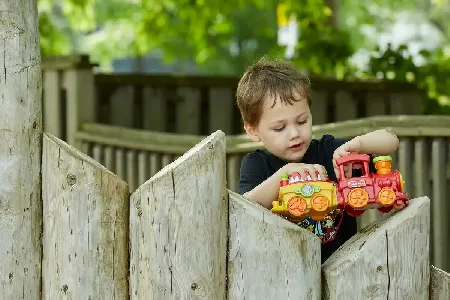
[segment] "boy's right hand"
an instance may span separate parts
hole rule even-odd
[[[328,177],[326,170],[322,165],[316,164],[291,163],[287,163],[282,169],[282,172],[288,174],[288,177],[291,173],[298,172],[302,178],[310,180],[317,180],[319,179],[316,175],[316,170],[319,175],[320,176],[320,180],[324,180]],[[307,176],[309,175],[310,177]]]

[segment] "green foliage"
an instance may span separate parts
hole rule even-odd
[[[72,43],[72,51],[77,50],[89,52],[93,59],[101,63],[106,63],[116,58],[145,55],[152,51],[159,50],[166,62],[189,60],[195,62],[201,70],[216,74],[240,74],[247,65],[263,55],[283,57],[284,49],[277,45],[277,7],[279,0],[226,1],[182,0],[172,1],[160,0],[67,0],[39,0],[39,7],[42,14],[42,27],[43,53],[56,53],[59,46],[63,55],[69,51],[62,47],[64,43]],[[293,1],[291,12],[296,14],[300,24],[301,38],[299,45],[299,54],[294,60],[300,67],[313,70],[318,73],[329,72],[335,64],[342,64],[352,51],[348,49],[344,33],[334,33],[326,22],[331,13],[323,0]],[[55,6],[60,7],[59,16],[64,26],[45,18],[49,11],[55,13]],[[329,47],[334,47],[335,58],[327,60]],[[53,43],[56,37],[61,37],[61,43]],[[83,41],[78,36],[88,36]],[[46,11],[40,7],[47,7]],[[103,30],[96,31],[97,27]],[[310,58],[305,60],[306,55]]]
[[[196,64],[199,70],[217,75],[225,74],[236,75],[241,74],[245,67],[261,56],[282,57],[285,49],[277,45],[277,5],[284,0],[215,1],[197,0],[38,0],[42,55],[62,55],[71,53],[88,52],[94,60],[104,66],[118,58],[159,53],[166,62],[191,62]],[[446,0],[417,0],[375,0],[367,1],[353,0],[339,1],[339,27],[331,26],[330,20],[332,13],[325,0],[291,0],[289,14],[295,14],[298,22],[300,37],[292,61],[300,68],[313,74],[342,78],[358,76],[362,78],[382,78],[386,80],[405,80],[414,82],[426,92],[432,100],[427,103],[427,112],[432,113],[448,112],[440,106],[450,105],[450,78],[450,56],[445,47],[432,53],[421,51],[426,63],[418,67],[407,53],[406,46],[384,51],[375,48],[376,41],[371,39],[362,29],[370,26],[372,31],[381,33],[389,29],[403,11],[414,12],[413,17],[429,18],[440,31],[450,46],[450,6]],[[359,48],[374,50],[376,54],[370,60],[369,69],[361,73],[348,63],[348,58]]]
[[[442,50],[438,50],[433,52],[423,50],[420,54],[427,62],[425,65],[417,65],[413,62],[413,58],[408,54],[406,45],[402,45],[395,49],[390,46],[378,56],[372,56],[369,63],[369,69],[361,75],[361,78],[371,78],[375,77],[379,79],[386,80],[406,81],[414,83],[427,94],[429,99],[425,104],[425,114],[450,114],[450,76],[450,56]]]

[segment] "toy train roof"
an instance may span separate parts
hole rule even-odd
[[[369,163],[370,159],[370,156],[366,154],[349,154],[351,155],[343,156],[336,160],[337,165],[346,164],[356,162],[365,162]]]

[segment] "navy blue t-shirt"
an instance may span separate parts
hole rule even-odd
[[[305,219],[300,226],[309,230],[318,236],[322,242],[322,263],[336,250],[357,232],[357,225],[356,218],[349,215],[340,209],[338,209],[330,212],[328,216],[322,221],[315,221],[310,218]],[[287,163],[266,150],[257,150],[248,154],[243,158],[240,171],[240,179],[238,185],[238,193],[241,195],[251,190],[271,176]],[[334,151],[340,146],[350,140],[347,138],[336,138],[331,135],[325,135],[319,140],[313,139],[301,162],[307,164],[319,164],[325,167],[330,180],[337,182],[333,166],[332,159]],[[375,172],[374,166],[370,162],[370,171]]]

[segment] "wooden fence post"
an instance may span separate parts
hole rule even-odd
[[[249,201],[232,191],[228,191],[230,204],[229,230],[230,236],[228,266],[228,299],[232,300],[249,299],[321,299],[321,247],[319,238],[308,231],[271,213],[266,209]]]
[[[43,58],[43,63],[44,91],[43,95],[44,121],[44,131],[51,134],[73,146],[80,150],[81,146],[76,143],[75,136],[81,124],[85,122],[93,122],[96,120],[97,106],[95,91],[95,83],[93,69],[96,65],[89,61],[89,56],[85,55],[71,55],[73,56],[49,57]]]
[[[44,133],[43,146],[43,183],[42,187],[44,228],[43,233],[43,299],[128,299],[128,261],[129,190],[126,183],[91,158],[51,135]]]
[[[42,134],[41,79],[37,6],[36,1],[14,0],[2,0],[0,6],[0,85],[0,251],[1,255],[0,272],[0,294],[2,299],[40,299],[41,267],[41,242],[42,210],[40,193],[41,143]]]
[[[362,230],[339,249],[323,264],[323,287],[324,299],[428,299],[428,291],[430,279],[429,243],[430,233],[430,200],[426,197],[410,199],[409,207],[391,215],[386,215]]]
[[[131,250],[130,265],[130,287],[131,299],[226,299],[226,263],[228,202],[225,185],[225,136],[223,132],[216,131],[172,163],[165,167],[135,191],[131,196],[130,227]]]

